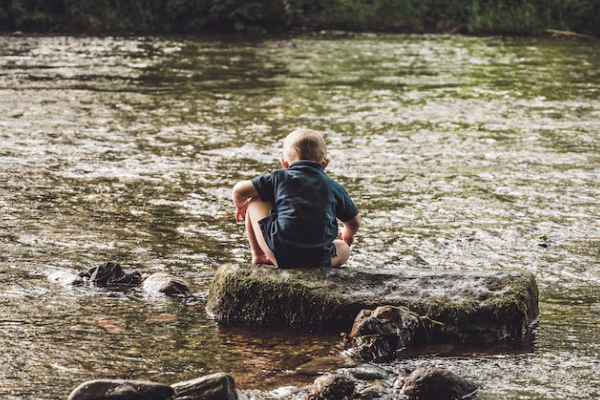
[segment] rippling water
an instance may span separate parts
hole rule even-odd
[[[236,225],[229,195],[233,183],[277,168],[281,139],[292,129],[303,125],[325,132],[332,156],[329,173],[349,190],[363,214],[363,225],[349,267],[485,270],[523,268],[536,274],[541,290],[541,314],[532,349],[520,351],[435,351],[399,362],[406,369],[424,363],[447,366],[484,384],[481,399],[597,399],[600,395],[600,47],[597,42],[553,41],[548,39],[409,35],[317,35],[281,39],[169,38],[0,37],[0,396],[4,399],[60,399],[82,380],[98,377],[128,377],[172,382],[216,371],[233,372],[240,387],[272,387],[312,380],[293,371],[302,363],[336,352],[337,336],[250,332],[216,327],[203,310],[209,281],[218,265],[249,261],[242,227]],[[139,294],[61,288],[45,279],[54,270],[80,270],[108,260],[147,272],[166,271],[189,280],[196,295],[185,303],[148,299]]]

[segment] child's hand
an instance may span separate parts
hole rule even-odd
[[[349,246],[350,246],[353,244],[354,240],[354,235],[349,233],[346,228],[345,226],[342,230],[339,231],[339,235],[342,240]]]
[[[249,203],[253,197],[258,196],[258,193],[252,182],[249,180],[237,182],[232,191],[232,199],[236,208],[236,221],[241,222],[245,221],[246,214]]]
[[[353,244],[354,240],[354,236],[342,236],[342,238],[347,245],[350,246]]]
[[[236,206],[236,222],[244,222],[245,220],[247,210],[249,203],[251,199],[249,199],[243,203],[239,206]]]
[[[339,235],[344,242],[349,246],[353,245],[354,240],[354,236],[358,230],[360,226],[360,217],[358,214],[350,220],[344,222],[343,228],[339,233]]]

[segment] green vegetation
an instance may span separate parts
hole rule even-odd
[[[413,275],[392,270],[330,269],[324,268],[280,270],[268,267],[252,267],[244,265],[226,265],[218,269],[209,290],[207,308],[217,321],[240,325],[253,325],[283,328],[317,329],[349,331],[358,313],[364,309],[372,309],[382,305],[402,307],[418,316],[428,316],[422,321],[433,341],[461,343],[495,343],[506,340],[519,340],[529,325],[539,314],[537,284],[534,275],[524,272],[512,272],[479,276],[448,274]]]
[[[535,34],[550,28],[576,31],[600,36],[600,1],[596,0],[256,0],[252,1],[242,0],[0,0],[0,30],[7,32],[18,30],[30,32],[140,33],[194,33],[210,31],[258,31],[283,32],[292,30],[337,29],[360,31],[445,32],[520,34]]]

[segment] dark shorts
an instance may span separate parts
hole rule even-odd
[[[331,258],[337,256],[335,246],[332,242],[329,248],[324,248],[320,245],[317,249],[300,244],[296,247],[282,241],[278,233],[277,216],[276,212],[258,221],[263,236],[267,245],[273,252],[277,261],[278,266],[283,269],[288,268],[323,267],[331,267]]]

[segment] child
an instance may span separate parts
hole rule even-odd
[[[319,133],[306,129],[299,129],[290,133],[285,139],[283,145],[283,156],[280,161],[284,169],[274,171],[265,175],[237,183],[233,189],[233,200],[236,207],[236,221],[245,221],[249,243],[251,248],[253,264],[271,264],[281,268],[324,266],[339,267],[348,260],[350,253],[350,246],[360,225],[360,218],[356,207],[343,187],[328,177],[324,171],[328,164],[325,141]],[[345,224],[339,234],[342,238],[337,240],[338,234],[337,217]]]

